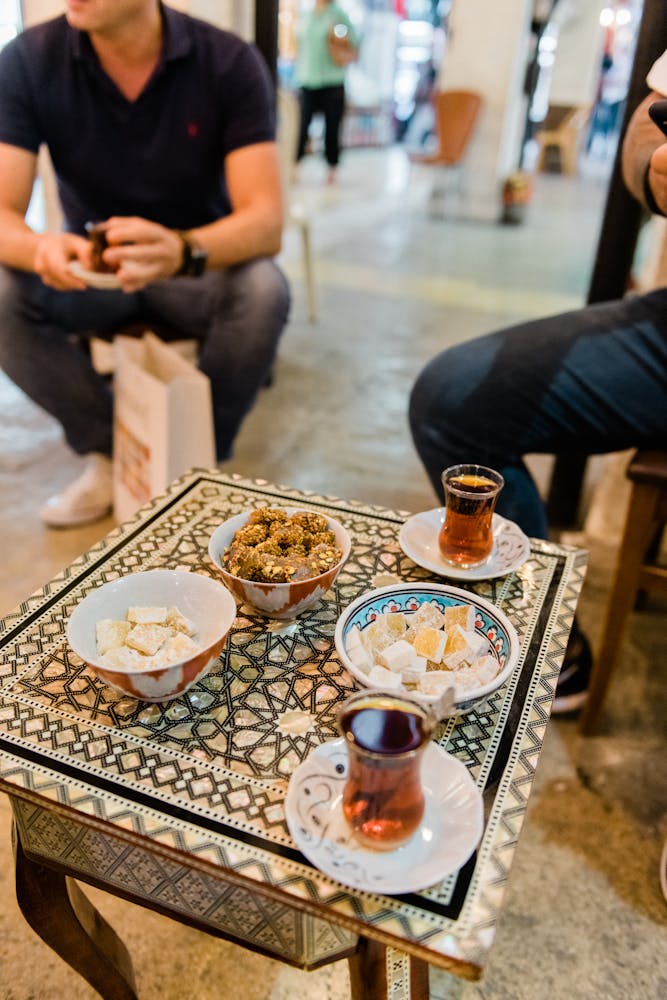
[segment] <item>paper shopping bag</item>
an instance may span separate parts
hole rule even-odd
[[[179,353],[150,332],[140,338],[120,336],[115,339],[113,472],[114,478],[114,513],[117,520],[125,520],[150,499],[164,490],[174,480],[193,467],[211,468],[215,463],[215,450],[210,380]]]

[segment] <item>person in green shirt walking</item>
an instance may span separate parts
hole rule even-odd
[[[344,82],[345,76],[345,63],[333,59],[331,52],[330,38],[348,39],[353,53],[358,49],[359,40],[351,21],[343,9],[334,0],[315,0],[314,8],[302,18],[298,28],[296,74],[301,89],[300,94],[301,119],[296,158],[298,164],[305,154],[309,128],[313,115],[319,112],[325,116],[325,139],[324,152],[328,168],[328,182],[333,184],[340,155],[340,134],[345,102]]]

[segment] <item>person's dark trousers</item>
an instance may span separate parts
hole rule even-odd
[[[314,114],[323,113],[325,122],[325,158],[330,167],[337,167],[340,157],[340,133],[345,104],[345,96],[344,87],[340,85],[320,88],[302,88],[300,95],[301,116],[299,138],[297,150],[297,161],[303,158],[306,150],[309,128]]]
[[[175,335],[200,340],[199,367],[211,379],[217,456],[219,462],[230,457],[237,432],[272,370],[279,340],[287,321],[290,299],[287,281],[273,260],[263,258],[222,270],[210,270],[198,278],[176,278],[151,284],[138,293],[93,290],[66,292],[47,287],[36,274],[0,267],[0,366],[10,379],[62,425],[67,442],[76,454],[112,453],[112,390],[105,378],[96,372],[78,334],[108,335],[122,326],[166,323]]]
[[[515,521],[529,536],[549,537],[544,506],[522,456],[535,453],[584,455],[625,450],[632,447],[665,447],[667,443],[667,288],[647,294],[587,307],[570,313],[529,322],[454,346],[431,359],[414,383],[409,404],[409,419],[414,443],[438,497],[444,499],[439,475],[448,466],[466,461],[489,465],[502,473],[506,483],[498,499],[497,512]]]
[[[637,446],[664,448],[667,441],[667,289],[515,326],[443,351],[427,364],[413,386],[408,410],[414,443],[440,502],[444,500],[440,476],[445,467],[469,461],[490,466],[501,472],[506,482],[497,502],[497,512],[516,522],[529,536],[549,537],[545,509],[523,457],[530,453],[587,454],[617,451]],[[591,647],[574,618],[552,708],[554,714],[578,711],[585,702],[592,663]]]

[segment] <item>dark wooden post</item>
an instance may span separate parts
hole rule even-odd
[[[255,41],[266,61],[273,80],[276,87],[278,80],[277,66],[278,60],[278,26],[279,0],[255,0]]]
[[[621,171],[621,154],[622,142],[632,113],[648,93],[646,76],[651,66],[667,47],[667,5],[664,0],[644,0],[644,4],[629,83],[626,105],[604,211],[587,301],[590,304],[622,298],[626,293],[642,217],[642,208],[625,188]],[[560,528],[578,526],[578,514],[587,456],[583,455],[557,456],[552,477],[547,504],[547,514],[550,526]]]

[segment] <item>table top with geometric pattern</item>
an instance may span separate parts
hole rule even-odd
[[[359,594],[394,579],[444,582],[413,563],[398,546],[398,531],[409,514],[216,472],[196,469],[86,552],[0,623],[0,790],[73,811],[79,820],[96,823],[232,873],[253,889],[448,968],[453,962],[481,969],[491,945],[548,720],[554,689],[586,568],[586,551],[533,539],[530,558],[516,573],[471,585],[453,581],[499,605],[517,629],[521,642],[520,660],[508,683],[467,715],[442,722],[435,736],[440,745],[466,764],[484,799],[484,832],[478,848],[462,869],[426,891],[391,897],[351,890],[314,868],[296,848],[287,829],[283,805],[290,774],[321,742],[337,738],[336,708],[357,686],[338,660],[332,637],[339,614]],[[266,620],[242,605],[217,666],[183,696],[161,704],[139,703],[102,684],[69,648],[65,639],[66,619],[80,600],[94,588],[121,575],[150,568],[182,568],[216,577],[207,553],[209,537],[222,520],[249,508],[280,504],[310,508],[338,518],[352,535],[351,554],[327,598],[292,621]]]

